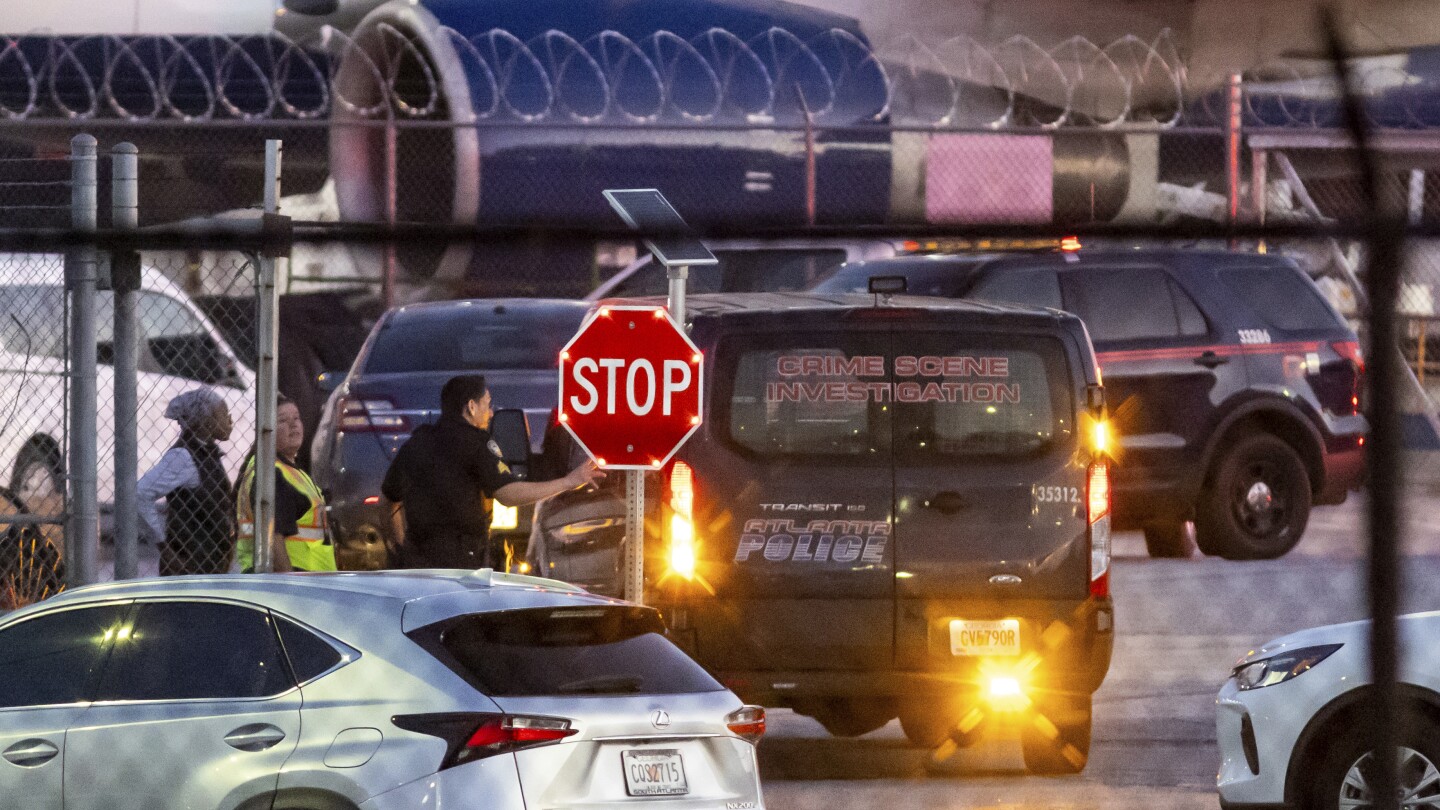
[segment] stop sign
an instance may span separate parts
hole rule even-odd
[[[662,306],[604,306],[590,316],[560,353],[559,420],[596,463],[608,469],[654,469],[662,466],[702,423],[702,355]]]

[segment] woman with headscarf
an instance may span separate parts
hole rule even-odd
[[[222,573],[229,571],[234,550],[231,489],[218,443],[229,438],[233,425],[224,399],[211,389],[202,388],[184,392],[170,401],[164,415],[178,422],[182,431],[176,443],[138,483],[138,501],[143,530],[154,540],[164,537],[160,553],[159,575]],[[163,496],[167,501],[167,513],[163,529],[156,501]]]

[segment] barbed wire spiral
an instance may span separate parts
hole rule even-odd
[[[554,29],[525,40],[501,28],[473,35],[442,27],[425,43],[387,22],[368,30],[364,43],[330,26],[303,43],[282,36],[12,36],[0,38],[0,118],[15,120],[116,118],[133,122],[237,120],[254,121],[326,119],[338,113],[352,119],[428,119],[447,114],[446,76],[435,51],[444,50],[448,66],[462,68],[470,97],[462,123],[641,124],[664,122],[759,125],[806,119],[829,125],[868,123],[935,128],[984,128],[1212,124],[1222,119],[1222,94],[1216,81],[1197,81],[1168,30],[1149,40],[1130,35],[1102,44],[1078,36],[1047,48],[1023,35],[990,44],[964,36],[933,43],[910,35],[878,48],[848,30],[832,29],[804,39],[785,28],[771,28],[747,39],[717,27],[688,38],[663,30],[638,39],[610,29],[581,40]],[[1334,125],[1336,113],[1330,81],[1279,61],[1248,71],[1244,111],[1248,125],[1314,128]],[[1434,83],[1388,65],[1362,77],[1375,102],[1368,108],[1376,126],[1440,127],[1440,96]]]

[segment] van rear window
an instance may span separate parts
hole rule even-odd
[[[668,694],[718,691],[724,689],[702,667],[664,637],[664,626],[657,612],[644,608],[599,606],[532,609],[466,615],[414,632],[412,637],[490,697],[585,695]]]
[[[1074,407],[1062,345],[1051,338],[920,331],[894,335],[836,334],[749,341],[737,348],[729,407],[729,439],[742,448],[766,456],[827,456],[889,463],[890,457],[954,456],[1023,456],[1044,450],[1072,437]]]

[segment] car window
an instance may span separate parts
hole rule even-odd
[[[1063,345],[1054,338],[933,332],[905,334],[893,360],[896,461],[936,456],[959,457],[1020,457],[1067,445],[1074,434],[1074,407]]]
[[[0,342],[8,353],[23,356],[65,359],[65,325],[64,292],[60,286],[37,285],[0,286]]]
[[[1314,285],[1298,271],[1290,267],[1257,265],[1249,267],[1237,267],[1222,269],[1219,273],[1220,280],[1271,327],[1284,330],[1320,329],[1341,326],[1342,322],[1326,303]]]
[[[365,363],[365,373],[388,373],[430,371],[477,371],[515,369],[544,369],[557,367],[559,352],[579,328],[586,311],[579,307],[567,307],[541,313],[519,313],[498,306],[457,308],[453,311],[409,313],[391,321],[380,331]]]
[[[329,643],[310,631],[283,617],[276,617],[275,620],[293,673],[297,682],[304,683],[324,673],[342,661],[342,654]]]
[[[1053,270],[1036,268],[1013,268],[993,271],[977,282],[966,297],[973,299],[980,299],[1058,309],[1063,309],[1061,294],[1057,276]]]
[[[716,250],[717,265],[691,267],[688,272],[687,293],[796,291],[806,289],[844,262],[847,255],[842,248],[826,249]],[[657,296],[668,294],[668,276],[664,267],[653,260],[616,286],[608,295],[615,297]]]
[[[1088,268],[1066,274],[1066,309],[1082,317],[1094,342],[1174,338],[1204,334],[1207,330],[1194,302],[1170,280],[1165,270],[1149,267],[1111,268]],[[1182,307],[1187,313],[1182,317]]]
[[[128,604],[61,611],[39,616],[0,630],[0,708],[67,704],[88,700],[92,684],[108,644],[116,635],[129,608]]]
[[[735,339],[725,346],[722,367],[721,379],[732,380],[728,398],[728,438],[741,448],[763,455],[845,458],[862,463],[889,463],[891,411],[876,387],[888,389],[890,378],[886,363],[888,343],[882,335],[840,332]]]
[[[268,614],[238,605],[198,602],[158,602],[138,605],[133,621],[119,632],[95,699],[115,701],[255,698],[278,695],[294,685],[286,672],[277,636]]]
[[[664,626],[655,610],[631,607],[569,607],[521,610],[469,615],[412,634],[418,642],[493,697],[617,694],[672,694],[719,691],[724,688],[664,636]]]

